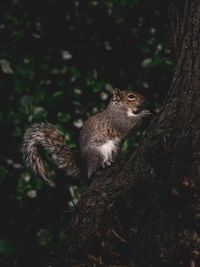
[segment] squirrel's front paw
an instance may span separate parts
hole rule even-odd
[[[152,115],[150,111],[148,110],[143,110],[139,113],[140,115],[140,116],[145,118],[150,116],[151,115]]]

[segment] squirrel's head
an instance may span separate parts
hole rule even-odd
[[[122,91],[116,88],[113,91],[113,95],[111,101],[117,102],[122,105],[128,110],[133,111],[131,112],[137,113],[137,110],[138,112],[140,106],[142,105],[145,100],[144,96],[143,96],[138,93],[134,91],[124,90]]]

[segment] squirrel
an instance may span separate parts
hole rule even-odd
[[[102,111],[88,118],[83,125],[79,137],[79,145],[80,155],[87,177],[90,178],[101,166],[104,167],[111,165],[115,161],[120,149],[120,144],[129,133],[140,124],[143,118],[147,117],[152,114],[147,110],[141,110],[141,106],[145,100],[143,96],[136,92],[126,90],[122,91],[117,88],[113,90],[113,94],[106,108]],[[34,125],[25,132],[23,140],[22,150],[27,167],[33,170],[33,172],[41,177],[46,183],[52,187],[56,185],[49,179],[47,169],[39,152],[39,148],[40,146],[52,154],[53,161],[59,169],[63,169],[68,176],[79,178],[83,175],[84,171],[80,168],[76,162],[73,152],[71,152],[65,142],[64,134],[60,133],[51,123],[35,123]]]

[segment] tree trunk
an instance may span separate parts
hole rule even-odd
[[[200,0],[185,0],[183,1],[174,1],[170,10],[173,29],[172,35],[173,49],[177,64],[171,87],[160,111],[159,115],[153,118],[150,126],[138,149],[125,164],[117,165],[109,169],[101,175],[96,177],[88,188],[82,195],[74,213],[72,223],[66,234],[66,245],[50,257],[47,266],[97,266],[94,264],[105,266],[154,266],[200,266],[200,158],[200,26]]]

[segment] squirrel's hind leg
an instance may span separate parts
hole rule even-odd
[[[101,153],[97,150],[95,150],[95,152],[93,147],[91,151],[91,149],[86,152],[84,159],[87,171],[87,174],[88,178],[92,178],[90,177],[96,172],[98,168],[102,166],[103,162],[103,158]]]

